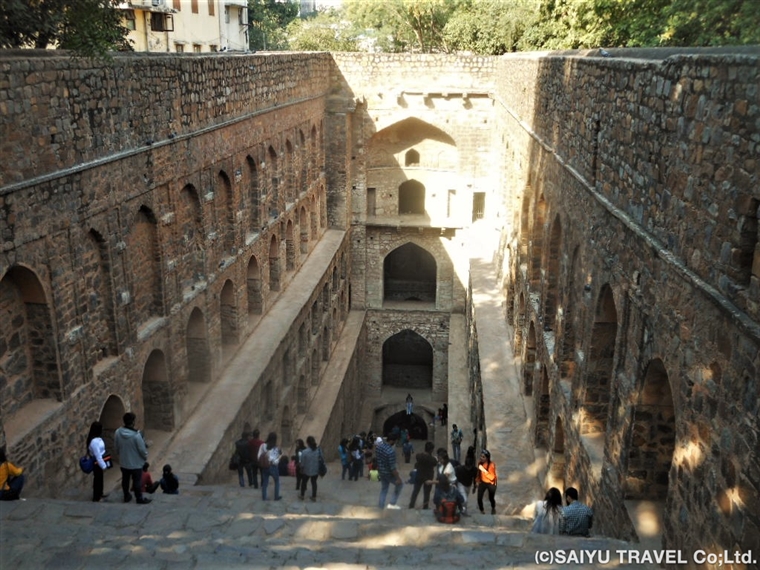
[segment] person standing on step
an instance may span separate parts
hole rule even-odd
[[[478,471],[476,467],[475,450],[473,447],[469,447],[466,454],[464,464],[456,467],[455,472],[457,480],[456,486],[463,498],[462,512],[463,516],[468,516],[467,509],[468,495],[471,488],[473,493],[477,490],[475,484]]]
[[[87,451],[90,456],[94,458],[93,474],[94,478],[93,483],[93,495],[92,502],[98,502],[109,495],[104,492],[104,471],[110,466],[106,464],[103,458],[106,454],[105,442],[102,438],[103,428],[101,422],[97,421],[91,424],[87,439]]]
[[[260,446],[258,456],[258,461],[262,474],[262,499],[267,501],[267,490],[270,476],[274,479],[275,485],[275,495],[274,500],[278,501],[282,499],[280,492],[279,469],[279,462],[282,456],[281,450],[277,446],[277,434],[274,432],[270,432],[267,437],[266,441]]]
[[[136,415],[131,412],[126,412],[123,417],[124,425],[116,430],[114,440],[115,450],[119,457],[120,467],[122,475],[122,486],[124,502],[128,503],[133,499],[129,490],[131,485],[134,490],[137,504],[150,504],[151,499],[143,497],[141,488],[142,468],[148,457],[147,448],[142,435],[135,427]]]
[[[239,479],[239,485],[242,487],[246,487],[245,482],[244,471],[247,476],[249,486],[253,486],[253,469],[251,461],[249,444],[250,436],[249,432],[245,431],[242,434],[240,439],[235,442],[235,451],[239,457],[239,461],[237,470]]]
[[[488,492],[492,515],[496,514],[495,501],[495,494],[497,486],[497,481],[496,466],[491,460],[491,453],[484,448],[481,453],[477,469],[478,469],[477,481],[478,485],[477,500],[480,512],[484,514],[483,495]]]
[[[426,442],[424,452],[418,453],[416,456],[415,468],[417,472],[413,489],[410,500],[409,508],[414,509],[419,490],[423,489],[423,509],[428,509],[431,490],[433,486],[424,484],[433,479],[435,475],[435,469],[438,463],[436,458],[431,454],[435,447],[433,442]]]
[[[462,429],[458,428],[457,424],[453,424],[451,433],[450,437],[452,449],[452,458],[453,462],[457,465],[461,462],[461,443],[463,439],[463,434]]]
[[[341,460],[342,472],[341,479],[344,481],[347,473],[349,476],[349,481],[351,478],[351,471],[350,466],[351,464],[347,438],[343,438],[340,443],[338,448],[339,454]]]
[[[398,436],[398,432],[392,430],[383,442],[375,446],[375,453],[381,485],[381,489],[379,497],[379,508],[384,509],[389,488],[391,484],[394,484],[394,493],[390,502],[387,507],[389,509],[400,509],[401,507],[396,505],[403,487],[403,483],[397,468],[395,446]]]
[[[413,398],[409,392],[406,398],[406,413],[408,416],[413,414]]]
[[[315,438],[309,435],[306,440],[306,445],[301,453],[300,468],[300,500],[304,499],[308,480],[311,485],[311,501],[316,501],[317,489],[317,481],[319,473],[319,466],[321,451],[317,445]]]
[[[259,487],[258,480],[259,470],[260,472],[258,461],[258,454],[260,447],[264,442],[260,438],[260,433],[259,429],[254,429],[248,442],[249,448],[249,455],[251,459],[251,466],[253,481],[253,487],[257,490]],[[263,480],[263,471],[261,475]]]

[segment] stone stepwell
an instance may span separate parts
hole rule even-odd
[[[240,487],[233,472],[228,485],[181,487],[179,496],[156,493],[150,505],[123,504],[120,489],[114,489],[105,501],[33,499],[0,503],[0,568],[112,569],[225,568],[489,568],[656,568],[652,565],[630,563],[639,555],[638,545],[601,537],[583,538],[530,535],[528,518],[478,513],[475,494],[469,496],[471,514],[452,526],[436,522],[430,510],[422,511],[420,496],[415,510],[407,509],[412,485],[405,485],[399,500],[400,510],[378,509],[379,482],[340,480],[341,464],[330,463],[328,475],[319,481],[317,501],[309,501],[310,486],[303,501],[297,497],[294,477],[281,477],[281,501],[273,501],[273,481],[269,486],[269,501],[263,502],[260,489]]]

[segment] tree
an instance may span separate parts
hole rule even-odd
[[[30,48],[45,49],[51,47],[71,50],[77,55],[88,57],[106,57],[110,50],[127,50],[132,49],[127,39],[128,30],[123,24],[123,13],[117,6],[117,0],[3,0],[0,4],[0,48]]]
[[[760,3],[756,0],[674,0],[662,11],[667,19],[660,37],[661,43],[665,45],[715,46],[760,44]]]
[[[299,4],[290,0],[283,1],[271,0],[248,0],[249,28],[249,46],[251,50],[272,50],[287,49],[286,26],[298,16]]]
[[[343,18],[340,11],[333,9],[324,11],[318,11],[315,16],[302,19],[295,19],[288,26],[287,30],[288,42],[291,49],[302,51],[358,51],[358,33],[348,21]]]
[[[471,4],[461,7],[450,18],[444,29],[447,46],[456,51],[469,51],[484,55],[498,55],[516,50],[519,40],[525,31],[538,17],[539,0],[515,0],[506,4],[501,0],[473,0]]]
[[[348,0],[345,5],[348,18],[358,27],[375,31],[377,46],[384,51],[411,51],[425,53],[450,52],[444,33],[444,29],[450,17],[463,5],[469,4],[469,0]]]

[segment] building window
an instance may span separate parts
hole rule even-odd
[[[225,15],[225,23],[229,24],[230,22],[230,18],[229,7],[227,6],[224,7]]]
[[[178,11],[181,11],[181,6],[182,0],[173,0],[173,8]]]
[[[213,52],[218,52],[218,46],[213,44],[212,43],[209,47],[210,51]]]
[[[240,26],[241,25],[246,25],[247,23],[247,15],[246,17],[247,8],[244,8],[240,7],[238,13],[238,17]]]
[[[193,52],[196,53],[201,53],[201,45],[199,44],[193,44]]]
[[[136,30],[136,21],[135,14],[134,10],[126,10],[124,13],[125,27],[130,30]]]
[[[215,14],[215,0],[208,0],[208,6],[209,16],[214,16]]]
[[[191,0],[191,12],[195,14],[199,13],[198,4],[198,0]]]
[[[184,53],[184,45],[182,44],[175,44],[175,49],[177,53]]]
[[[174,31],[173,26],[173,16],[161,13],[152,12],[150,18],[151,30],[155,32],[167,32]]]

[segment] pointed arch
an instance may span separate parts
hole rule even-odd
[[[129,253],[130,267],[129,274],[134,276],[139,275],[140,279],[133,279],[134,301],[133,305],[136,322],[140,324],[146,322],[152,318],[163,314],[163,285],[159,249],[157,220],[151,209],[143,205],[137,212],[127,238],[127,248]]]
[[[102,235],[94,229],[90,229],[85,242],[81,266],[83,275],[83,289],[89,293],[83,299],[84,306],[82,312],[87,315],[90,355],[89,362],[97,362],[103,359],[117,354],[116,332],[110,258],[107,244]]]
[[[248,178],[248,189],[250,209],[250,230],[255,233],[259,232],[262,226],[261,207],[261,196],[259,186],[259,173],[254,159],[249,154],[246,158],[246,167]]]
[[[546,276],[546,290],[544,304],[544,331],[556,331],[556,325],[558,305],[560,268],[562,245],[562,229],[559,215],[557,215],[551,225],[549,245],[547,253]]]
[[[391,251],[383,260],[384,290],[384,301],[413,301],[436,302],[437,263],[433,255],[423,248],[412,242],[409,242]]]
[[[286,271],[293,271],[296,266],[296,254],[294,232],[294,225],[292,220],[288,220],[286,226]]]
[[[561,330],[561,340],[559,348],[559,370],[561,379],[568,379],[572,382],[575,372],[575,346],[576,342],[574,328],[575,309],[578,297],[576,289],[578,285],[575,273],[577,266],[578,268],[579,247],[576,247],[573,253],[571,262],[567,270],[566,302],[563,305],[563,318]]]
[[[606,283],[600,291],[596,307],[585,380],[583,409],[581,429],[582,434],[606,433],[612,383],[617,331],[617,312],[611,287]]]
[[[197,283],[205,278],[205,239],[202,221],[202,208],[199,193],[193,185],[187,184],[180,192],[177,207],[177,219],[178,243],[176,249],[182,262],[176,265],[180,291],[186,291],[190,289]]]
[[[414,331],[406,328],[385,340],[382,350],[382,371],[383,385],[387,386],[420,389],[431,389],[433,381],[433,348],[429,341]]]
[[[541,288],[541,279],[543,254],[544,230],[546,211],[546,203],[542,195],[536,206],[534,222],[531,234],[530,271],[530,282],[531,288],[538,292]]]
[[[233,188],[229,177],[224,170],[220,170],[217,176],[217,181],[216,185],[218,196],[215,201],[217,218],[217,229],[220,236],[224,255],[230,256],[235,254],[235,240],[234,203]]]
[[[299,213],[299,222],[300,244],[300,253],[303,255],[307,255],[309,251],[309,224],[306,210],[304,206],[301,206]]]
[[[668,493],[671,465],[675,448],[676,424],[674,403],[668,373],[663,363],[658,357],[647,364],[641,388],[637,396],[630,432],[631,436],[625,482],[625,498],[629,500],[645,500],[664,501]]]
[[[280,272],[280,261],[279,244],[277,238],[273,235],[270,240],[269,255],[269,287],[271,291],[280,291],[280,281],[281,277]]]
[[[63,391],[57,355],[57,348],[53,330],[52,312],[42,284],[34,272],[22,265],[13,265],[0,281],[0,314],[2,318],[0,329],[0,343],[4,349],[0,355],[0,369],[3,374],[3,380],[0,384],[0,412],[5,419],[34,400],[43,399],[63,400]]]
[[[273,146],[268,146],[268,166],[267,164],[270,180],[270,209],[279,210],[280,190],[280,176],[278,156]]]
[[[154,429],[162,431],[172,431],[175,426],[173,392],[170,385],[165,356],[162,350],[155,349],[150,354],[145,364],[142,377],[142,390],[144,414],[144,424],[146,429]]]
[[[249,315],[258,315],[262,314],[263,308],[263,302],[261,280],[261,272],[259,264],[255,256],[251,256],[249,260],[246,277],[247,288],[248,310]]]
[[[236,346],[239,341],[239,333],[237,307],[234,283],[228,279],[225,282],[220,294],[220,312],[221,334],[222,348]]]
[[[207,328],[204,316],[202,312],[199,308],[195,307],[191,313],[186,329],[186,353],[188,373],[188,381],[192,382],[207,383],[211,381],[211,356],[208,338]]]

